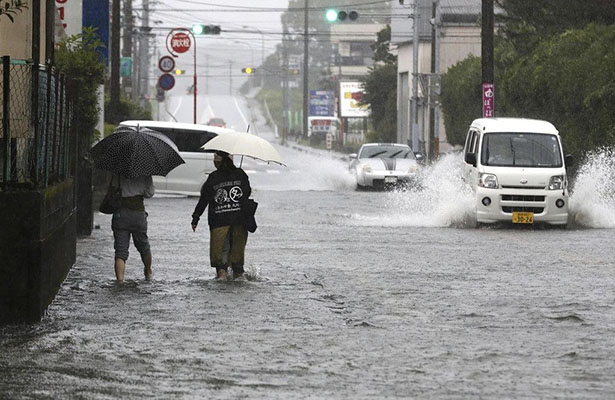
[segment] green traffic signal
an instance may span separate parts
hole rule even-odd
[[[194,35],[218,35],[221,33],[221,29],[219,25],[211,25],[197,24],[193,24],[191,30]]]
[[[329,22],[334,22],[336,21],[338,17],[338,13],[337,10],[333,9],[328,9],[325,14],[326,20]]]
[[[354,11],[338,11],[334,9],[328,9],[325,14],[325,17],[328,22],[344,21],[347,19],[351,21],[357,20],[359,16],[358,12]]]
[[[199,24],[195,24],[192,26],[192,30],[193,34],[198,35],[199,35],[203,34],[204,30],[204,25]]]

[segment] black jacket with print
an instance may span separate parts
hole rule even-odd
[[[229,226],[238,221],[242,215],[242,205],[244,201],[248,199],[251,193],[251,188],[247,174],[240,168],[230,165],[219,169],[211,173],[201,189],[201,193],[199,201],[192,215],[192,225],[197,225],[202,214],[207,206],[209,206],[208,215],[208,221],[210,229],[225,226]]]

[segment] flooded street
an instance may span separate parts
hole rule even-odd
[[[208,261],[208,232],[205,225],[195,233],[190,228],[190,216],[198,199],[160,194],[146,202],[154,263],[154,281],[145,282],[137,252],[132,246],[124,284],[114,283],[111,217],[97,213],[93,235],[78,242],[77,261],[42,323],[0,327],[0,398],[156,398],[277,399],[474,398],[611,399],[615,397],[615,245],[615,213],[607,186],[597,197],[585,188],[596,171],[596,165],[578,185],[578,195],[572,197],[576,220],[566,229],[476,229],[471,213],[472,195],[456,178],[457,158],[449,155],[425,172],[426,186],[422,192],[357,192],[344,162],[282,148],[289,169],[245,161],[259,206],[256,217],[260,228],[249,237],[246,255],[248,282],[217,282]]]

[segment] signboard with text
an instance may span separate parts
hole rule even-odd
[[[369,105],[362,105],[361,103],[363,99],[364,90],[361,82],[340,82],[340,115],[343,117],[349,117],[362,118],[369,117],[370,113]]]
[[[333,91],[315,90],[310,90],[310,98],[309,105],[310,103],[309,114],[311,116],[333,116],[335,109],[335,97]]]
[[[186,33],[180,32],[174,34],[171,39],[171,47],[175,52],[179,53],[183,53],[187,52],[190,48],[191,44],[191,39]]]
[[[489,118],[494,117],[494,85],[491,83],[483,83],[483,118]]]

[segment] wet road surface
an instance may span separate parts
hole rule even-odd
[[[341,162],[312,158],[283,149],[285,158],[294,160],[287,170],[246,162],[258,204],[258,231],[249,237],[246,258],[248,282],[217,282],[208,263],[208,232],[204,224],[193,234],[189,218],[198,199],[159,195],[146,202],[154,261],[154,280],[146,283],[134,246],[127,264],[125,284],[113,281],[113,244],[109,216],[97,214],[94,235],[79,241],[77,261],[41,324],[0,327],[0,398],[159,398],[274,399],[477,398],[608,399],[615,398],[615,325],[614,230],[610,227],[573,226],[567,230],[475,229],[468,211],[468,195],[448,173],[421,193],[356,192]]]

